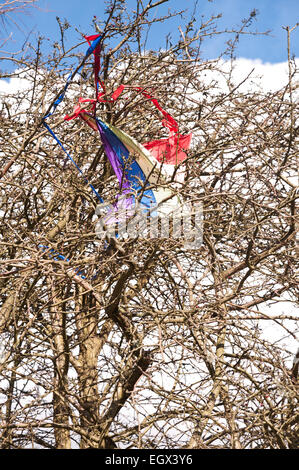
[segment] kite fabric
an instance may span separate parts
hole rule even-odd
[[[166,185],[161,176],[162,165],[159,162],[154,160],[150,152],[133,138],[120,129],[97,118],[86,111],[77,107],[74,115],[65,117],[66,121],[78,116],[83,120],[94,130],[99,132],[104,149],[116,176],[118,180],[121,192],[120,196],[114,206],[114,212],[127,211],[129,216],[133,211],[137,200],[143,210],[151,213],[151,215],[157,215],[156,210],[159,214],[168,212],[180,203],[179,197],[175,195],[171,189],[163,187]],[[115,222],[117,216],[110,213],[108,216],[109,223]]]
[[[175,133],[170,131],[170,136],[166,139],[156,140],[143,144],[146,149],[160,162],[164,162],[168,164],[176,164],[180,163],[186,159],[186,155],[185,150],[189,149],[192,137],[192,134],[187,135],[183,135]]]
[[[149,150],[152,155],[160,162],[163,162],[167,164],[178,164],[185,160],[187,156],[185,151],[189,149],[191,142],[192,134],[184,135],[180,134],[178,128],[178,123],[173,119],[171,115],[162,108],[157,100],[139,87],[136,87],[146,98],[152,102],[157,109],[159,109],[164,117],[161,124],[169,129],[169,137],[165,139],[156,140],[143,144],[145,148]]]
[[[105,99],[106,89],[99,77],[100,69],[100,43],[92,50],[95,58],[94,67],[94,77],[96,94],[95,99],[89,99],[79,98],[79,102],[71,116],[64,116],[67,121],[79,117],[87,123],[92,129],[100,134],[103,147],[119,183],[121,194],[117,196],[117,201],[114,206],[114,210],[119,212],[120,208],[130,211],[136,204],[136,200],[145,209],[150,210],[152,215],[156,215],[155,208],[161,213],[163,200],[164,201],[162,213],[165,213],[166,207],[170,208],[180,203],[179,197],[174,195],[173,191],[165,188],[165,183],[160,176],[164,173],[162,164],[179,164],[188,157],[185,152],[190,146],[192,134],[185,135],[179,134],[177,122],[160,106],[159,102],[139,86],[129,87],[138,91],[158,109],[163,115],[162,126],[169,128],[169,138],[151,141],[142,145],[123,131],[107,123],[96,117],[96,103],[101,102],[114,102],[127,87],[122,84],[115,90],[110,99]],[[98,41],[99,35],[85,36],[91,48],[94,41]],[[89,103],[88,111],[81,108],[82,103]],[[108,220],[115,222],[117,218],[113,217]],[[99,84],[102,91],[99,93]]]

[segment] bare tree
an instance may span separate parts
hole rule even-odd
[[[21,1],[15,0],[2,0],[0,4],[0,19],[2,23],[2,27],[9,23],[13,23],[17,24],[15,18],[16,14],[20,13],[24,13],[29,11],[30,7],[35,6],[38,0],[25,0]]]
[[[203,208],[203,244],[197,249],[185,249],[182,239],[162,238],[110,240],[110,247],[97,237],[95,211],[97,203],[88,185],[42,125],[42,119],[61,92],[70,63],[82,63],[82,55],[57,43],[50,58],[39,53],[15,73],[20,86],[16,94],[2,96],[0,141],[1,216],[1,293],[0,436],[2,449],[33,447],[51,448],[298,448],[298,390],[290,362],[291,354],[282,341],[296,335],[296,315],[279,308],[281,300],[296,306],[296,187],[295,183],[298,127],[296,104],[295,64],[289,57],[289,83],[276,93],[243,92],[230,71],[224,74],[228,91],[215,93],[214,84],[204,81],[205,72],[221,73],[220,61],[200,61],[204,38],[217,33],[214,17],[197,26],[195,9],[178,37],[158,52],[147,50],[146,38],[154,22],[164,22],[179,11],[158,19],[151,12],[163,1],[136,2],[136,12],[128,13],[121,0],[113,0],[107,9],[107,21],[101,25],[95,18],[95,27],[105,33],[102,74],[109,94],[121,83],[127,84],[126,93],[115,102],[98,104],[100,118],[121,128],[142,143],[164,136],[158,112],[144,96],[130,88],[137,85],[151,92],[179,123],[181,132],[193,132],[193,144],[183,165],[174,166],[174,174],[183,166],[184,180],[176,181],[172,174],[166,183],[185,202],[201,201]],[[51,126],[91,183],[107,201],[114,201],[117,183],[97,135],[79,121],[63,122],[63,114],[70,113],[79,95],[93,97],[92,59],[73,80],[63,104],[51,118]],[[265,336],[263,326],[272,322],[281,327],[282,342]],[[249,33],[254,13],[235,35]],[[234,66],[232,50],[237,41],[230,41],[227,52]],[[276,313],[269,314],[267,306],[277,303]]]
[[[8,15],[13,12],[14,14],[19,11],[22,11],[29,6],[32,6],[38,0],[25,0],[21,1],[15,0],[2,0],[0,6],[0,15]]]

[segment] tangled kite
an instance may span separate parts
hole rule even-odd
[[[93,52],[94,56],[94,70],[96,99],[87,99],[79,98],[79,102],[71,116],[65,116],[65,120],[70,120],[79,117],[83,120],[94,130],[99,133],[105,152],[118,179],[123,193],[133,192],[136,196],[141,190],[143,185],[157,184],[154,175],[154,168],[159,168],[159,163],[172,164],[177,164],[183,161],[187,156],[185,152],[190,146],[192,134],[182,135],[178,132],[178,124],[159,104],[157,100],[140,87],[134,87],[146,98],[152,102],[155,107],[159,109],[163,116],[162,124],[169,129],[169,138],[151,141],[141,145],[123,131],[103,121],[96,116],[96,103],[108,101],[103,98],[106,94],[105,86],[99,78],[100,68],[101,34],[84,37],[90,45],[84,58],[88,58]],[[148,205],[150,201],[157,204],[170,195],[169,191],[160,189],[148,190],[143,191],[142,204]],[[53,111],[44,118],[44,124],[66,152],[61,143],[46,123],[46,119],[54,113],[56,107],[60,104],[71,81],[73,74],[71,74],[67,82],[63,92],[54,104]],[[120,85],[112,95],[110,101],[115,101],[125,89],[125,85]],[[81,108],[82,103],[89,103],[89,110]],[[68,155],[81,173],[74,160]],[[96,193],[100,200],[102,198]]]
[[[165,181],[161,180],[161,173],[163,176],[163,164],[177,164],[181,162],[187,157],[186,153],[191,143],[192,134],[184,135],[179,133],[177,122],[160,105],[147,91],[138,86],[130,88],[140,93],[160,111],[163,117],[161,124],[169,130],[168,138],[153,141],[141,144],[122,130],[105,122],[96,115],[96,105],[100,102],[107,102],[105,85],[100,79],[100,60],[102,36],[98,34],[84,37],[89,44],[82,66],[90,55],[94,54],[94,69],[95,99],[89,99],[79,98],[78,104],[75,108],[73,114],[65,117],[66,122],[79,117],[99,135],[106,155],[118,180],[121,193],[117,196],[115,206],[115,214],[119,208],[120,200],[127,210],[134,207],[136,200],[146,209],[159,208],[164,200],[171,200],[171,206],[179,205],[179,199],[170,188],[165,187]],[[66,91],[74,76],[81,67],[68,77],[64,90],[55,102],[52,110],[43,120],[43,124],[55,139],[102,203],[104,202],[97,190],[86,179],[82,171],[49,126],[46,121],[54,112],[63,99]],[[114,102],[126,88],[122,83],[111,96],[109,102]],[[87,103],[87,110],[82,107],[83,103]],[[116,217],[109,217],[112,222],[116,221]]]

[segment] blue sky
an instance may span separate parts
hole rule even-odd
[[[261,31],[272,30],[269,37],[259,36],[241,36],[236,56],[251,59],[260,59],[264,62],[276,63],[285,61],[287,57],[286,44],[286,33],[281,26],[294,26],[299,20],[299,0],[198,0],[198,22],[203,14],[206,19],[212,14],[222,13],[222,17],[218,22],[219,29],[236,27],[240,25],[243,18],[248,16],[254,8],[259,12],[250,29]],[[105,0],[38,0],[39,9],[31,9],[30,14],[19,14],[13,18],[21,25],[21,32],[10,21],[6,28],[6,32],[1,31],[1,38],[12,32],[12,41],[2,48],[6,50],[18,50],[29,33],[32,43],[37,32],[53,41],[60,36],[56,16],[67,19],[73,28],[68,31],[68,40],[67,45],[71,46],[80,40],[79,34],[75,31],[75,27],[86,34],[93,34],[92,17],[104,18]],[[147,48],[158,49],[165,46],[165,35],[170,32],[176,38],[178,34],[178,27],[185,23],[180,17],[153,27],[149,34]],[[202,59],[209,59],[216,58],[223,49],[229,35],[218,35],[213,39],[209,39],[204,42],[202,52]],[[187,8],[186,18],[193,8],[194,0],[169,0],[169,2],[156,8],[154,12],[156,17],[165,14],[169,7],[179,10]],[[299,26],[292,35],[291,52],[299,57]],[[127,8],[131,9],[135,7],[137,0],[127,0]],[[142,0],[145,5],[147,0]]]

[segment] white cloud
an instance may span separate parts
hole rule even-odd
[[[237,85],[244,81],[238,91],[245,92],[253,91],[266,92],[274,92],[286,86],[288,82],[289,73],[288,62],[275,63],[263,62],[259,59],[253,59],[239,58],[233,63],[232,74],[231,78],[234,85]],[[231,68],[231,63],[227,61],[220,61],[217,73],[213,70],[208,70],[202,75],[205,82],[217,81],[217,87],[215,87],[215,92],[222,92],[228,91],[226,80]],[[296,67],[299,67],[299,60],[295,60]],[[293,78],[298,81],[298,76]],[[247,76],[249,78],[245,80]]]
[[[15,92],[22,91],[30,88],[31,86],[29,80],[25,78],[25,74],[24,73],[23,77],[13,77],[8,80],[2,79],[0,81],[0,96],[2,95],[11,94]]]
[[[253,59],[239,58],[234,63],[232,77],[235,84],[241,83],[252,70],[252,72],[248,80],[241,86],[240,90],[244,92],[255,90],[267,92],[276,91],[285,86],[288,81],[288,62],[277,63],[263,62],[259,59]],[[23,90],[31,86],[26,78],[26,74],[23,74],[23,77],[13,77],[8,80],[0,79],[0,94],[12,93],[19,90]],[[212,71],[208,70],[203,74],[203,78],[208,81],[215,80],[219,83],[219,90],[225,91],[227,87],[225,79],[223,74],[220,70],[226,74],[230,71],[230,62],[226,61],[219,61],[219,72]],[[299,61],[297,58],[295,62],[299,69]]]

